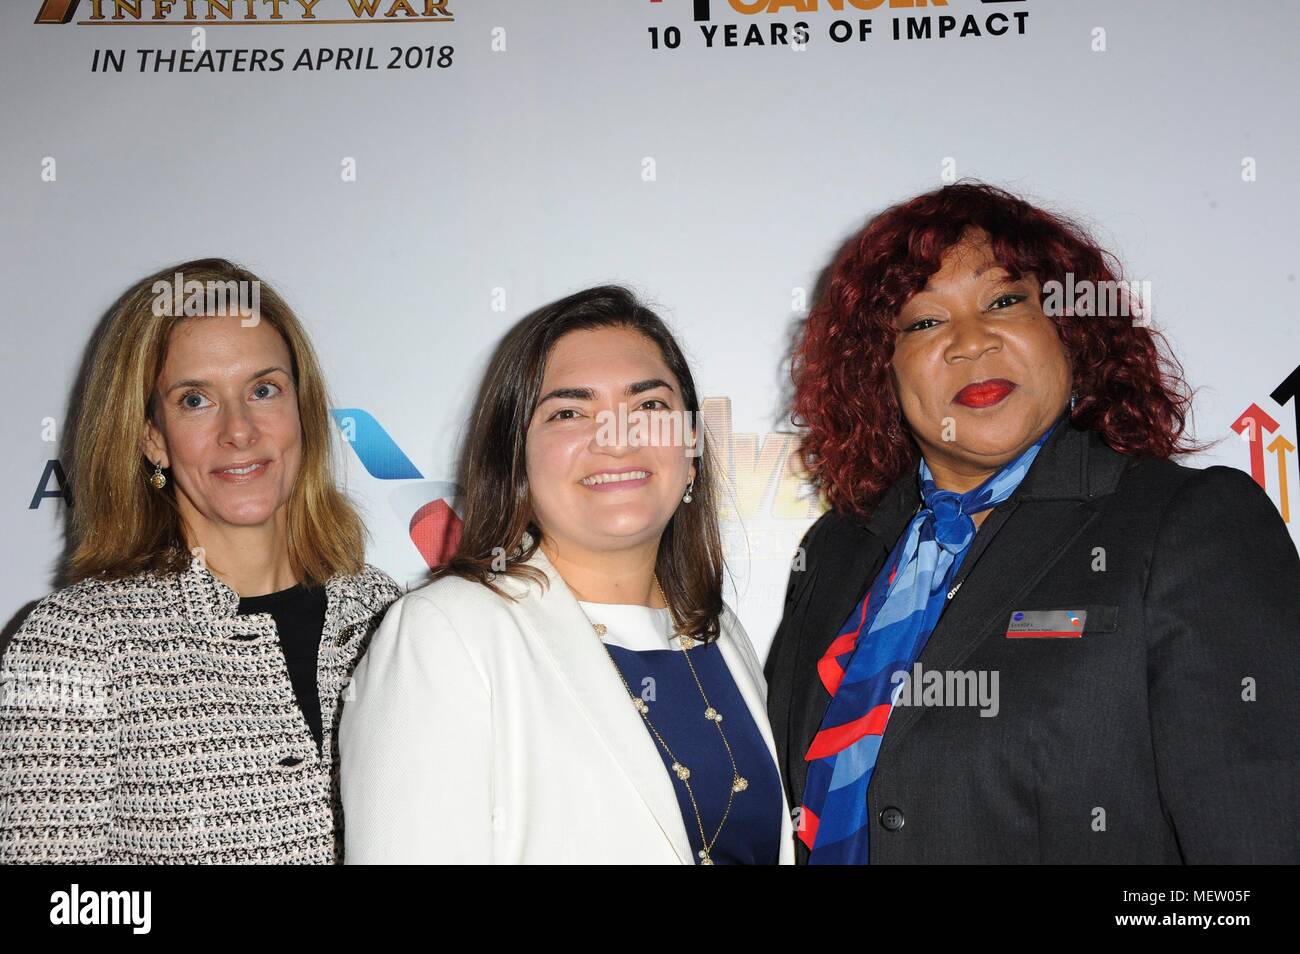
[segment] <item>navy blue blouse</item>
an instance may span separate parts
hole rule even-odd
[[[632,691],[647,702],[649,718],[679,761],[691,771],[689,780],[698,804],[706,838],[712,838],[725,811],[732,780],[732,765],[717,726],[704,716],[707,706],[683,653],[687,652],[712,707],[724,716],[721,724],[734,757],[736,769],[749,785],[734,795],[729,814],[710,855],[715,864],[777,864],[779,856],[782,814],[781,788],[775,762],[717,646],[698,644],[686,651],[672,634],[670,611],[640,605],[579,602],[589,618],[607,628],[602,638]],[[697,818],[685,785],[671,770],[672,760],[657,740],[653,740],[672,782],[693,852],[698,859],[702,845]]]

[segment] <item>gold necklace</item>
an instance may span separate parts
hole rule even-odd
[[[704,717],[716,726],[731,764],[733,778],[724,812],[718,826],[711,839],[706,836],[701,814],[690,781],[690,769],[679,761],[649,717],[649,706],[641,697],[633,692],[607,645],[601,643],[634,705],[649,730],[671,761],[671,770],[685,788],[694,813],[702,847],[698,854],[702,865],[714,865],[711,854],[729,815],[736,794],[748,788],[748,782],[738,771],[732,750],[721,724],[724,717],[710,703],[689,655],[689,650],[702,641],[680,632],[656,574],[654,582],[660,596],[668,609],[674,632],[682,646],[682,652],[706,707]],[[587,618],[598,637],[604,637],[608,628]]]

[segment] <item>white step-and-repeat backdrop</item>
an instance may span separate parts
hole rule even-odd
[[[0,272],[4,288],[3,419],[0,606],[8,618],[50,590],[65,543],[65,488],[58,447],[88,336],[124,287],[158,268],[195,257],[226,256],[255,270],[287,296],[314,336],[338,407],[352,409],[371,445],[347,451],[349,488],[364,507],[373,538],[369,559],[408,584],[425,572],[431,534],[455,506],[454,461],[487,356],[507,328],[536,307],[592,283],[625,282],[662,309],[691,358],[729,479],[724,516],[734,605],[764,655],[777,621],[792,549],[818,510],[793,466],[797,438],[784,418],[786,355],[816,279],[839,244],[875,210],[959,177],[983,178],[1083,220],[1151,293],[1150,305],[1196,389],[1195,437],[1220,443],[1190,463],[1234,465],[1255,475],[1300,538],[1296,491],[1300,132],[1299,6],[1176,0],[548,0],[7,0],[0,8]]]

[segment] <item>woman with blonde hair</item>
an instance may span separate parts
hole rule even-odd
[[[385,573],[364,563],[364,526],[334,479],[332,428],[322,373],[305,332],[286,302],[251,272],[222,259],[203,259],[170,268],[137,282],[116,304],[96,345],[72,439],[72,584],[42,599],[17,632],[4,659],[0,731],[0,862],[157,863],[335,863],[342,858],[335,732],[344,689],[382,614],[401,592]]]

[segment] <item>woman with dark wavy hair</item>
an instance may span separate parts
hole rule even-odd
[[[723,603],[723,560],[715,507],[715,464],[705,441],[696,388],[682,351],[664,323],[625,289],[609,286],[581,291],[528,316],[503,342],[488,371],[464,454],[465,520],[457,554],[430,583],[394,604],[357,672],[340,731],[348,862],[601,863],[789,863],[794,851],[766,710],[762,668],[736,615]]]
[[[840,251],[793,359],[795,420],[807,427],[804,463],[832,506],[805,535],[803,570],[791,574],[783,617],[768,658],[769,710],[795,823],[798,861],[812,863],[1168,863],[1300,861],[1300,735],[1300,557],[1268,495],[1243,472],[1229,467],[1189,468],[1169,459],[1192,448],[1183,437],[1191,400],[1179,370],[1106,253],[1076,224],[992,186],[964,181],[906,201],[875,217]]]

